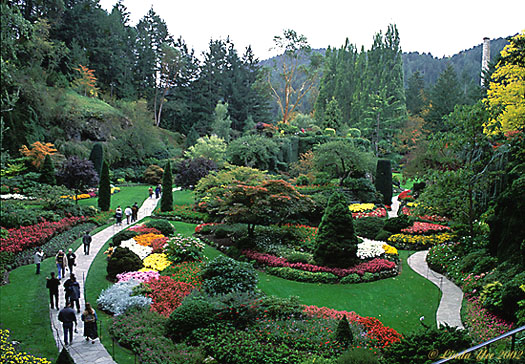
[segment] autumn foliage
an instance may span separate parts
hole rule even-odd
[[[58,151],[52,143],[42,143],[38,141],[31,145],[31,148],[29,148],[24,144],[19,150],[21,154],[30,159],[32,164],[38,169],[40,169],[47,154],[52,155]]]
[[[74,86],[78,87],[83,92],[84,96],[96,97],[98,94],[98,88],[96,87],[97,79],[94,74],[94,70],[89,69],[89,68],[79,64],[79,68],[73,69],[80,73],[80,77],[73,81]]]

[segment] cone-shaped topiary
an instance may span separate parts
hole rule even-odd
[[[103,147],[101,143],[95,143],[92,148],[89,158],[89,160],[93,162],[94,168],[100,178],[102,167],[102,166],[104,159],[104,154]]]
[[[74,364],[74,361],[71,356],[67,350],[68,349],[63,348],[60,353],[55,363],[58,364]]]
[[[393,192],[392,185],[392,177],[391,164],[390,160],[381,159],[377,161],[376,173],[375,186],[377,191],[383,195],[383,203],[386,205],[391,205]]]
[[[56,183],[55,168],[50,154],[46,154],[42,167],[41,172],[41,174],[39,178],[39,182],[44,183],[50,185],[56,185]]]
[[[116,277],[116,275],[121,273],[137,271],[143,267],[143,263],[139,256],[133,252],[128,248],[116,247],[108,260],[107,268],[106,269],[108,274],[107,276],[110,280],[114,280]]]
[[[344,314],[342,318],[339,322],[336,331],[335,335],[335,339],[345,346],[346,347],[350,346],[353,342],[354,339],[352,331],[351,331],[349,323],[346,316]]]
[[[100,178],[98,196],[98,207],[103,211],[109,211],[111,199],[111,189],[110,184],[109,169],[108,165],[106,161],[103,161],[102,168]]]
[[[314,260],[319,265],[335,267],[342,267],[346,268],[354,265],[357,260],[357,248],[358,240],[355,234],[352,215],[348,207],[345,196],[340,192],[335,191],[332,195],[329,200],[320,224],[316,240],[317,247],[314,252]]]
[[[169,211],[173,211],[173,193],[172,189],[173,181],[170,161],[168,161],[165,167],[163,176],[162,185],[161,209],[162,212]]]

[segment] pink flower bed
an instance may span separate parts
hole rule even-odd
[[[467,305],[466,324],[469,328],[469,332],[477,344],[488,340],[512,330],[513,325],[503,320],[487,311],[478,300],[478,297],[472,297],[468,299]]]
[[[450,220],[447,218],[442,216],[436,215],[424,215],[420,216],[417,216],[419,219],[428,221],[439,222],[447,222]],[[406,207],[402,207],[401,211],[403,215],[413,216],[412,210],[405,206]]]
[[[142,271],[144,272],[139,271],[129,272],[118,274],[117,275],[118,283],[126,281],[133,279],[138,281],[141,282],[147,282],[153,279],[158,279],[160,276],[159,272],[151,270],[152,271]]]
[[[203,223],[198,225],[197,225],[195,229],[195,233],[199,233],[201,232],[203,227],[208,226],[214,226],[222,224],[220,223]]]
[[[157,229],[155,228],[151,228],[144,226],[146,225],[135,225],[128,229],[135,232],[136,232],[141,235],[146,234],[154,234],[158,235],[162,233]]]
[[[26,249],[42,245],[56,234],[62,232],[79,223],[85,221],[85,217],[68,217],[56,222],[52,222],[44,221],[35,225],[25,226],[15,229],[8,229],[8,238],[0,238],[0,251],[3,251],[16,253]]]
[[[370,212],[366,212],[352,213],[352,217],[355,218],[374,217],[378,217],[383,218],[381,217],[386,217],[387,213],[386,209],[382,207],[379,207],[374,210]]]
[[[450,227],[442,225],[417,221],[413,223],[413,226],[401,230],[401,232],[411,234],[425,234],[439,232],[448,230],[452,229]]]
[[[325,272],[334,274],[339,277],[343,277],[353,273],[356,273],[361,276],[365,273],[374,273],[386,270],[394,269],[397,265],[395,263],[381,258],[376,258],[370,261],[361,263],[351,268],[343,269],[345,268],[337,268],[325,267],[303,263],[290,263],[284,258],[277,257],[269,254],[256,252],[249,250],[243,250],[242,253],[247,257],[256,261],[257,263],[273,267],[287,267],[312,272]]]
[[[342,316],[346,316],[349,322],[352,322],[360,324],[365,328],[367,337],[373,340],[377,340],[379,347],[383,348],[393,343],[398,342],[402,339],[402,335],[392,328],[384,326],[376,317],[362,317],[353,312],[333,310],[325,307],[309,306],[304,306],[303,312],[310,317],[332,319],[340,320]]]

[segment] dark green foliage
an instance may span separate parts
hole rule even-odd
[[[199,135],[196,130],[194,126],[192,126],[187,136],[186,137],[185,143],[185,147],[188,148],[194,145],[199,137]]]
[[[180,162],[177,168],[178,172],[175,179],[175,185],[185,188],[192,188],[197,185],[198,181],[202,178],[208,175],[209,171],[216,171],[217,167],[216,163],[209,159],[205,158],[194,158],[196,159],[184,160]]]
[[[456,105],[461,103],[461,92],[456,73],[453,67],[449,64],[441,74],[439,78],[430,93],[430,101],[431,107],[425,120],[428,121],[432,131],[443,131],[446,129],[444,124],[443,117],[451,113]]]
[[[408,80],[408,87],[406,91],[406,100],[407,110],[413,115],[418,115],[422,112],[426,105],[424,92],[425,86],[423,77],[419,71],[417,71],[412,74]]]
[[[130,230],[121,230],[121,231],[114,235],[111,240],[110,245],[111,246],[115,247],[119,246],[122,241],[128,240],[138,235],[138,233],[134,231]]]
[[[335,333],[335,339],[341,343],[346,347],[347,347],[353,344],[354,339],[352,331],[351,331],[349,323],[346,316],[344,314],[342,318],[339,322]]]
[[[245,166],[262,170],[276,170],[277,154],[279,150],[277,142],[270,138],[264,136],[248,135],[234,140],[228,145],[226,153],[228,160],[233,164],[240,166]]]
[[[267,273],[273,275],[289,280],[301,282],[320,283],[328,284],[333,283],[337,283],[339,279],[337,276],[331,273],[323,272],[311,272],[303,270],[286,267],[267,267],[266,270]]]
[[[383,195],[383,204],[390,206],[392,203],[392,196],[393,192],[392,187],[392,173],[391,164],[390,160],[381,159],[377,161],[375,184],[376,190]]]
[[[430,364],[436,360],[429,359],[429,352],[435,350],[439,353],[444,353],[448,350],[451,352],[458,353],[472,346],[471,338],[470,340],[467,330],[460,330],[455,328],[451,328],[445,325],[439,329],[427,329],[424,331],[408,334],[399,342],[394,343],[390,345],[383,350],[383,355],[382,364],[396,364],[400,363],[413,364]],[[472,361],[462,360],[462,362],[470,363]]]
[[[318,265],[337,267],[351,267],[357,260],[356,254],[358,241],[354,231],[352,215],[348,208],[348,204],[343,194],[339,192],[334,192],[330,198],[321,221],[316,239],[317,246],[314,252],[314,259]]]
[[[382,241],[386,242],[388,239],[393,233],[390,232],[386,230],[382,229],[383,230],[380,230],[373,240]]]
[[[44,219],[48,221],[57,221],[62,218],[55,212],[38,209],[30,209],[25,207],[23,203],[8,201],[1,201],[0,220],[1,226],[7,229],[14,228],[18,228],[21,226],[26,226],[33,225]]]
[[[412,219],[407,215],[400,215],[398,216],[393,218],[389,218],[385,223],[383,229],[394,234],[400,233],[402,228],[403,229],[409,227],[412,223]]]
[[[159,219],[155,219],[149,221],[145,223],[145,227],[146,226],[150,228],[155,228],[160,231],[163,235],[167,236],[171,236],[175,233],[175,229],[172,224],[165,220]]]
[[[348,351],[344,352],[338,359],[336,364],[379,364],[379,360],[371,351],[364,348],[353,348]]]
[[[283,298],[272,295],[268,296],[265,296],[260,299],[259,304],[258,310],[266,315],[271,318],[276,319],[286,319],[290,317],[299,318],[303,315],[303,307],[300,303],[298,297],[292,296],[287,298]]]
[[[254,292],[258,280],[256,272],[250,264],[236,261],[230,258],[224,256],[220,256],[208,263],[202,272],[201,276],[203,281],[203,288],[205,292],[213,295],[230,293],[231,292]]]
[[[55,363],[58,364],[74,364],[74,361],[66,348],[63,348],[60,353]]]
[[[72,189],[79,189],[96,186],[99,181],[99,179],[91,161],[74,156],[71,156],[65,160],[56,174],[58,182]]]
[[[56,185],[56,181],[55,170],[54,164],[52,160],[51,155],[47,154],[45,157],[42,167],[39,182],[44,183],[50,185]]]
[[[95,143],[92,148],[89,158],[90,161],[92,161],[94,166],[95,170],[99,176],[101,175],[102,167],[104,159],[104,152],[103,147],[101,143]]]
[[[207,296],[201,295],[189,295],[183,300],[182,304],[171,313],[167,322],[166,323],[166,335],[176,342],[180,342],[192,333],[193,330],[206,327],[214,322],[216,314],[214,310],[213,303],[209,300]]]
[[[308,176],[304,175],[301,175],[297,177],[296,181],[296,185],[301,186],[305,186],[310,184],[310,180],[309,180]]]
[[[160,208],[162,212],[173,211],[173,179],[172,175],[171,164],[169,160],[165,167],[162,182],[162,194],[160,203],[161,207]]]
[[[127,248],[116,247],[111,256],[108,260],[107,268],[108,278],[111,280],[115,279],[117,274],[124,273],[122,272],[137,271],[143,267],[142,261],[139,256]]]
[[[376,217],[367,217],[354,220],[354,225],[357,236],[363,237],[374,240],[378,233],[382,230],[385,223],[385,219],[380,218]]]
[[[102,166],[100,177],[99,189],[98,194],[98,207],[103,211],[109,211],[111,200],[111,190],[110,183],[109,168],[108,164],[104,159]]]
[[[379,194],[378,194],[374,185],[368,178],[346,178],[343,183],[343,187],[345,187],[345,193],[350,200],[355,201],[362,201],[378,203],[382,202]]]
[[[343,119],[342,113],[337,100],[333,96],[332,99],[328,102],[321,125],[321,127],[324,131],[325,128],[332,128],[338,131],[342,125],[343,122],[342,117]]]

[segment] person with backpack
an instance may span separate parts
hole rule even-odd
[[[86,302],[85,309],[81,315],[81,319],[84,323],[84,335],[87,341],[92,340],[92,344],[94,344],[96,338],[98,338],[97,322],[98,318],[95,310],[91,307],[90,303]]]

